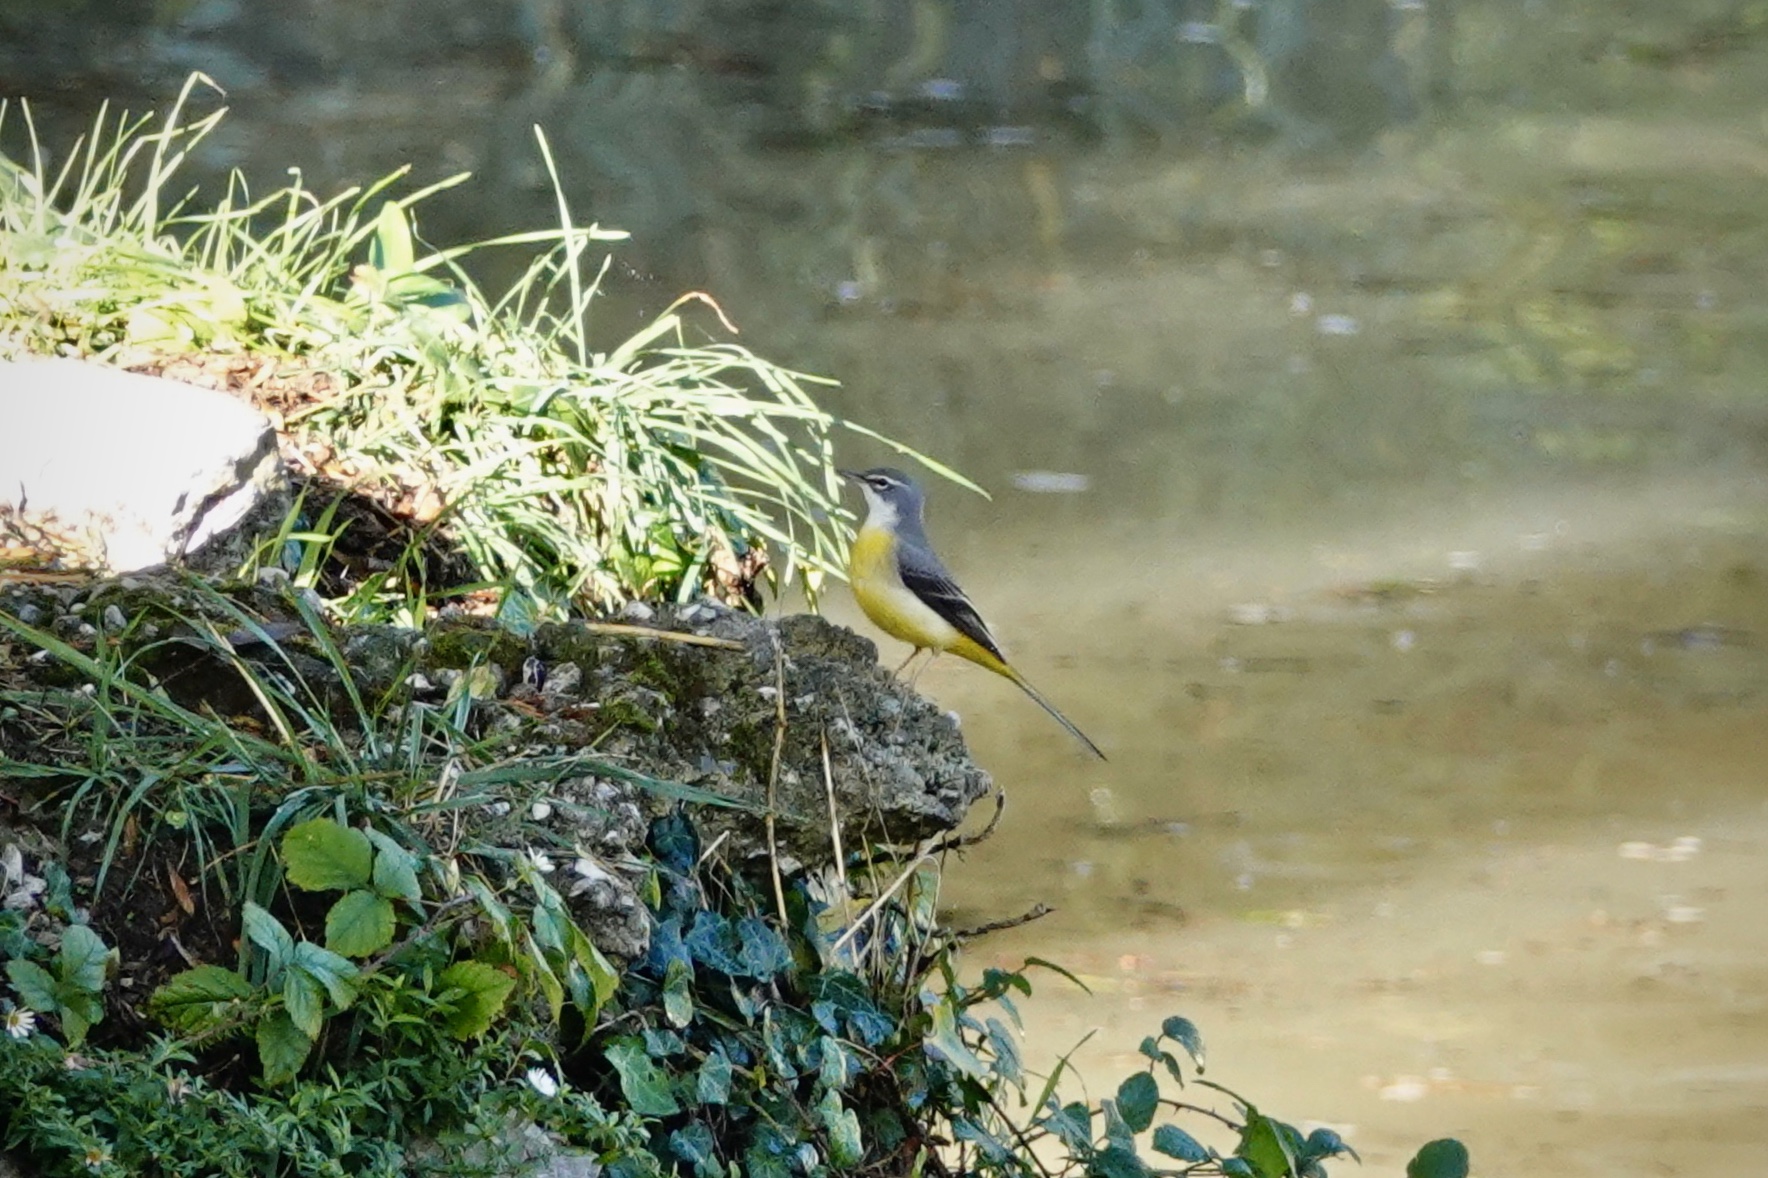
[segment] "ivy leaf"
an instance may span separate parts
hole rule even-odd
[[[670,1089],[668,1079],[656,1066],[647,1053],[641,1041],[630,1036],[611,1041],[605,1048],[605,1055],[618,1074],[623,1094],[631,1111],[642,1116],[667,1116],[679,1112],[679,1105]]]
[[[442,971],[438,978],[439,986],[446,991],[458,991],[453,1010],[444,1022],[448,1033],[456,1039],[465,1040],[484,1034],[502,1011],[516,980],[489,963],[475,960],[455,962]]]
[[[421,892],[416,874],[417,858],[385,833],[371,828],[363,832],[376,848],[371,879],[373,890],[381,896],[416,903],[421,901]]]
[[[684,1029],[693,1020],[694,1006],[690,985],[692,976],[691,967],[681,960],[670,961],[667,970],[662,994],[665,1017],[671,1026]]]
[[[65,929],[56,962],[57,970],[64,984],[91,994],[100,993],[104,987],[108,951],[101,938],[88,925],[74,924]]]
[[[1148,1129],[1156,1112],[1160,1095],[1158,1084],[1152,1075],[1145,1071],[1135,1073],[1123,1081],[1117,1091],[1117,1109],[1124,1122],[1133,1134],[1138,1134]]]
[[[1152,1148],[1161,1154],[1186,1162],[1196,1163],[1207,1161],[1211,1155],[1209,1150],[1188,1133],[1174,1125],[1164,1124],[1155,1129],[1152,1138]]]
[[[285,973],[283,988],[284,1009],[293,1025],[308,1039],[317,1039],[322,1022],[323,996],[318,982],[305,972],[296,969]]]
[[[237,971],[207,963],[182,972],[170,978],[155,991],[148,1001],[148,1012],[166,1027],[189,1033],[201,1033],[221,1023],[243,1002],[253,995],[252,987]]]
[[[957,1027],[955,1011],[949,1000],[943,996],[933,999],[932,1014],[932,1029],[924,1038],[924,1046],[927,1051],[968,1075],[978,1079],[986,1078],[987,1068],[963,1041]]]
[[[327,915],[325,925],[325,943],[327,948],[346,957],[366,957],[387,946],[392,940],[395,924],[394,911],[390,901],[367,890],[349,891],[333,905]]]
[[[771,978],[790,967],[792,963],[789,949],[778,933],[763,920],[754,916],[745,916],[737,924],[737,934],[740,942],[739,961],[750,976],[763,979]]]
[[[42,1013],[54,1013],[59,1007],[59,986],[53,975],[36,963],[21,959],[8,962],[6,968],[8,976],[20,998],[22,1005]]]
[[[1194,1062],[1199,1072],[1204,1071],[1205,1061],[1205,1050],[1201,1035],[1194,1023],[1183,1017],[1174,1016],[1163,1020],[1162,1033],[1165,1037],[1175,1040],[1183,1046]]]
[[[839,1170],[848,1170],[858,1166],[865,1156],[858,1117],[855,1111],[845,1106],[837,1090],[827,1089],[818,1105],[818,1116],[827,1135],[830,1162]]]
[[[1407,1178],[1466,1178],[1470,1171],[1470,1155],[1465,1146],[1455,1138],[1445,1138],[1432,1141],[1423,1146],[1408,1164],[1406,1170]]]
[[[692,1164],[696,1178],[723,1178],[724,1172],[718,1161],[715,1138],[711,1130],[703,1121],[696,1120],[670,1133],[669,1146],[679,1160]]]
[[[265,1084],[274,1086],[293,1079],[306,1059],[312,1047],[312,1041],[294,1023],[285,1011],[277,1011],[260,1020],[257,1027],[256,1038]]]
[[[700,1104],[719,1105],[727,1103],[729,1099],[733,1070],[731,1062],[722,1049],[715,1048],[707,1056],[696,1074],[696,1099]]]
[[[265,951],[269,958],[272,972],[277,972],[285,968],[293,957],[294,943],[286,929],[266,910],[252,901],[246,901],[242,910],[242,925],[249,941]]]
[[[287,878],[297,886],[310,891],[356,889],[370,884],[372,851],[368,837],[358,830],[344,826],[329,818],[316,818],[293,827],[283,836],[282,849]]]

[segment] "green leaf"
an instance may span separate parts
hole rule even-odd
[[[677,1158],[691,1164],[697,1178],[723,1178],[724,1172],[718,1161],[716,1139],[710,1128],[702,1121],[696,1120],[671,1133],[669,1139],[670,1146]]]
[[[395,914],[390,900],[366,890],[349,891],[335,903],[327,914],[325,925],[325,943],[327,948],[346,957],[367,957],[391,943],[395,926]]]
[[[1149,1072],[1137,1072],[1124,1080],[1117,1090],[1117,1106],[1119,1113],[1132,1133],[1138,1134],[1148,1129],[1156,1112],[1160,1095],[1158,1083]]]
[[[1207,1161],[1211,1152],[1188,1133],[1170,1124],[1164,1124],[1155,1128],[1152,1138],[1152,1146],[1154,1150],[1169,1157],[1192,1163]]]
[[[252,986],[238,972],[214,964],[204,964],[182,972],[170,978],[155,991],[148,1001],[148,1012],[166,1027],[187,1033],[200,1033],[220,1024],[233,1014],[240,1004],[253,996]]]
[[[1092,1110],[1085,1102],[1075,1101],[1051,1113],[1038,1124],[1055,1135],[1072,1154],[1081,1154],[1089,1149],[1092,1136],[1091,1124]]]
[[[258,1022],[256,1038],[265,1084],[275,1086],[293,1079],[311,1051],[313,1041],[300,1030],[285,1011],[275,1011]]]
[[[448,1033],[456,1039],[465,1040],[484,1034],[502,1011],[515,984],[515,979],[494,966],[477,960],[455,962],[442,971],[437,980],[443,991],[458,991],[454,1006],[445,1023]]]
[[[357,975],[358,969],[354,964],[340,955],[312,942],[302,941],[295,946],[293,961],[295,967],[304,971],[325,988],[333,1004],[340,1010],[347,1009],[353,1002],[357,992],[349,980]]]
[[[691,990],[692,968],[686,961],[675,959],[668,962],[662,996],[665,1016],[670,1025],[677,1028],[684,1028],[693,1020],[694,1006]]]
[[[389,275],[400,275],[411,271],[415,261],[412,239],[403,210],[397,202],[387,201],[382,206],[376,220],[376,232],[370,243],[369,262],[375,269]]]
[[[418,859],[389,836],[375,829],[367,829],[366,836],[376,847],[371,879],[373,890],[382,896],[392,899],[401,899],[415,904],[421,901],[421,892],[416,873]]]
[[[292,960],[294,953],[294,941],[285,928],[265,909],[253,902],[246,901],[242,909],[242,925],[249,941],[265,951],[270,961],[272,973],[280,972]]]
[[[846,1107],[837,1091],[829,1088],[824,1094],[818,1106],[819,1119],[827,1135],[830,1162],[839,1170],[846,1170],[857,1166],[863,1160],[864,1150],[858,1117],[854,1110]]]
[[[372,848],[368,838],[361,831],[341,825],[332,819],[317,818],[292,827],[283,837],[282,850],[286,875],[290,882],[305,890],[346,890],[366,887],[371,881]]]
[[[1146,1164],[1129,1148],[1113,1144],[1100,1151],[1090,1160],[1085,1173],[1096,1178],[1147,1178],[1150,1172]]]
[[[512,918],[508,908],[498,899],[490,886],[481,877],[468,875],[462,877],[461,884],[477,901],[500,941],[507,946],[513,946]]]
[[[531,933],[524,933],[524,942],[527,952],[525,973],[529,971],[547,999],[552,1020],[556,1024],[561,1017],[564,999],[564,988],[548,961],[545,952]]]
[[[696,1098],[700,1104],[719,1105],[727,1103],[729,1099],[733,1070],[731,1062],[722,1049],[714,1048],[707,1056],[696,1074]]]
[[[66,1044],[70,1048],[77,1048],[82,1045],[90,1027],[102,1018],[102,1006],[94,996],[77,991],[63,995],[65,999],[58,1012]]]
[[[593,992],[594,1009],[583,1011],[584,1017],[593,1022],[595,1014],[613,995],[619,984],[619,974],[587,935],[574,923],[568,923],[566,938],[573,959],[588,976]]]
[[[290,969],[284,976],[283,994],[284,1008],[291,1022],[309,1039],[317,1039],[322,1023],[323,996],[319,983],[310,975],[298,969]]]
[[[1204,1070],[1205,1060],[1205,1050],[1201,1035],[1196,1026],[1189,1019],[1177,1016],[1164,1019],[1162,1026],[1162,1035],[1180,1043],[1191,1057],[1200,1072]]]
[[[1284,1178],[1297,1172],[1293,1154],[1287,1145],[1278,1123],[1247,1105],[1246,1112],[1247,1119],[1235,1154],[1251,1165],[1259,1178]]]
[[[1012,1030],[995,1017],[989,1017],[984,1021],[987,1032],[987,1041],[995,1056],[995,1069],[1004,1081],[1022,1090],[1024,1086],[1024,1072],[1017,1039]]]
[[[611,1041],[605,1049],[605,1055],[618,1074],[623,1094],[631,1111],[642,1116],[666,1116],[679,1112],[679,1106],[670,1088],[668,1079],[656,1066],[647,1053],[641,1041],[631,1036]]]
[[[100,993],[104,989],[108,951],[101,938],[88,926],[81,924],[67,926],[63,934],[61,946],[56,958],[57,970],[64,984],[92,994]]]
[[[931,998],[932,1028],[923,1041],[925,1050],[976,1079],[986,1078],[987,1067],[963,1041],[956,1023],[956,1013],[948,997],[942,995]]]
[[[1408,1164],[1406,1170],[1407,1178],[1466,1178],[1470,1172],[1470,1156],[1466,1147],[1455,1138],[1444,1138],[1431,1141],[1422,1147]]]
[[[59,987],[55,977],[38,964],[26,960],[18,959],[7,963],[6,970],[22,1005],[40,1013],[56,1013],[60,1006],[58,991]]]

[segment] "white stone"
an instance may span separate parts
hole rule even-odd
[[[0,361],[0,517],[14,513],[53,536],[65,538],[76,560],[116,573],[152,568],[179,559],[240,522],[265,490],[280,483],[281,467],[275,432],[263,414],[231,396],[179,382],[72,360]]]

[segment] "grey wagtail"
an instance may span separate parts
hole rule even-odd
[[[878,468],[860,472],[841,470],[840,475],[860,485],[869,510],[851,545],[848,572],[854,596],[864,613],[877,627],[914,648],[898,673],[923,650],[953,653],[1014,682],[1097,757],[1105,759],[1103,751],[1009,664],[974,605],[962,591],[932,549],[923,526],[924,494],[910,477],[896,469]]]

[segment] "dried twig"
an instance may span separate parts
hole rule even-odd
[[[1028,911],[1017,916],[1003,919],[968,928],[948,930],[947,935],[954,941],[962,941],[1027,924],[1050,914],[1056,910],[1040,902]]]
[[[899,874],[884,891],[871,902],[858,918],[836,941],[829,952],[831,957],[836,956],[876,914],[923,864],[930,861],[932,856],[926,852],[916,856]]]
[[[650,627],[619,623],[581,622],[582,628],[592,633],[670,641],[691,645],[737,650],[748,649],[743,643],[735,640],[704,635],[665,630]]]
[[[773,647],[776,679],[776,729],[766,793],[765,831],[767,839],[773,888],[782,928],[789,923],[783,892],[776,837],[776,790],[787,724],[783,649],[776,631],[769,629],[768,634]]]
[[[995,794],[996,807],[994,813],[982,830],[973,835],[966,836],[955,833],[935,844],[930,849],[930,854],[941,854],[979,844],[992,836],[1003,814],[1006,801],[1004,791],[997,790]]]

